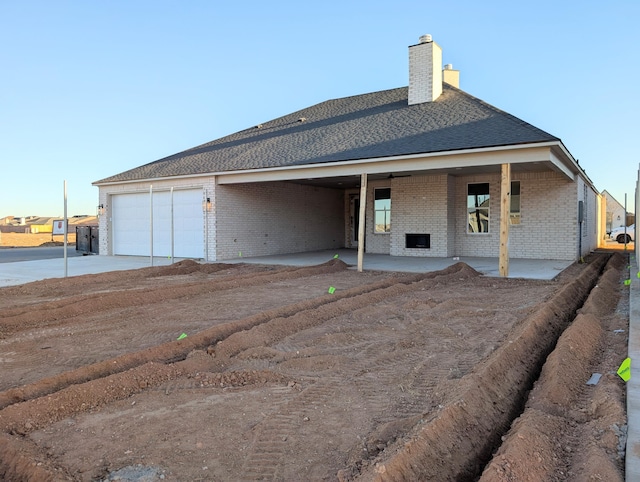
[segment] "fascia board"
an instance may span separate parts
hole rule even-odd
[[[480,166],[550,161],[550,147],[536,144],[525,147],[519,146],[515,148],[511,146],[502,148],[484,149],[428,154],[348,161],[265,169],[216,173],[217,184],[230,184],[332,177],[391,172],[449,169]]]
[[[502,164],[507,163],[549,162],[560,172],[573,181],[575,175],[559,157],[564,157],[578,172],[580,168],[560,142],[554,141],[542,143],[495,147],[402,156],[344,161],[246,170],[224,171],[165,177],[107,182],[95,182],[91,184],[98,187],[138,183],[166,182],[175,179],[192,179],[216,176],[216,184],[230,184],[330,177],[418,170],[448,169]],[[560,149],[561,156],[552,155],[552,150]]]

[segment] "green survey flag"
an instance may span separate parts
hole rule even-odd
[[[626,383],[631,377],[631,360],[630,358],[626,358],[622,363],[619,368],[617,372],[617,373]]]

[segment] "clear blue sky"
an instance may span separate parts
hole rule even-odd
[[[640,60],[637,35],[640,10],[639,0],[613,0],[609,2],[579,0],[523,2],[485,0],[437,2],[425,1],[245,1],[81,0],[0,0],[0,216],[60,216],[63,211],[63,180],[68,183],[68,214],[95,214],[99,190],[90,183],[325,100],[408,85],[408,47],[428,32],[443,49],[443,60],[461,71],[461,89],[562,139],[599,190],[607,190],[622,203],[626,192],[630,212],[634,210],[634,193],[639,164]]]

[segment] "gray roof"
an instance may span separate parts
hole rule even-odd
[[[408,87],[400,88],[327,101],[273,120],[98,181],[94,184],[263,168],[329,163],[333,162],[492,147],[555,141],[559,139],[448,84],[444,84],[443,93],[436,101],[408,106]]]

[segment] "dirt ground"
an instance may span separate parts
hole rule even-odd
[[[0,289],[0,480],[123,481],[358,480],[468,480],[497,481],[624,480],[624,450],[626,438],[625,386],[615,371],[627,355],[629,262],[627,253],[598,253],[568,268],[552,281],[485,278],[462,262],[440,272],[419,274],[356,272],[338,259],[314,267],[294,268],[253,265],[202,264],[185,260],[170,266],[49,280]],[[586,384],[594,372],[602,375],[596,385]]]
[[[64,235],[56,235],[54,236],[50,233],[0,233],[0,247],[30,247],[56,245],[63,245],[64,241]],[[67,244],[75,244],[76,240],[76,236],[75,229],[72,227],[70,231],[67,235]]]

